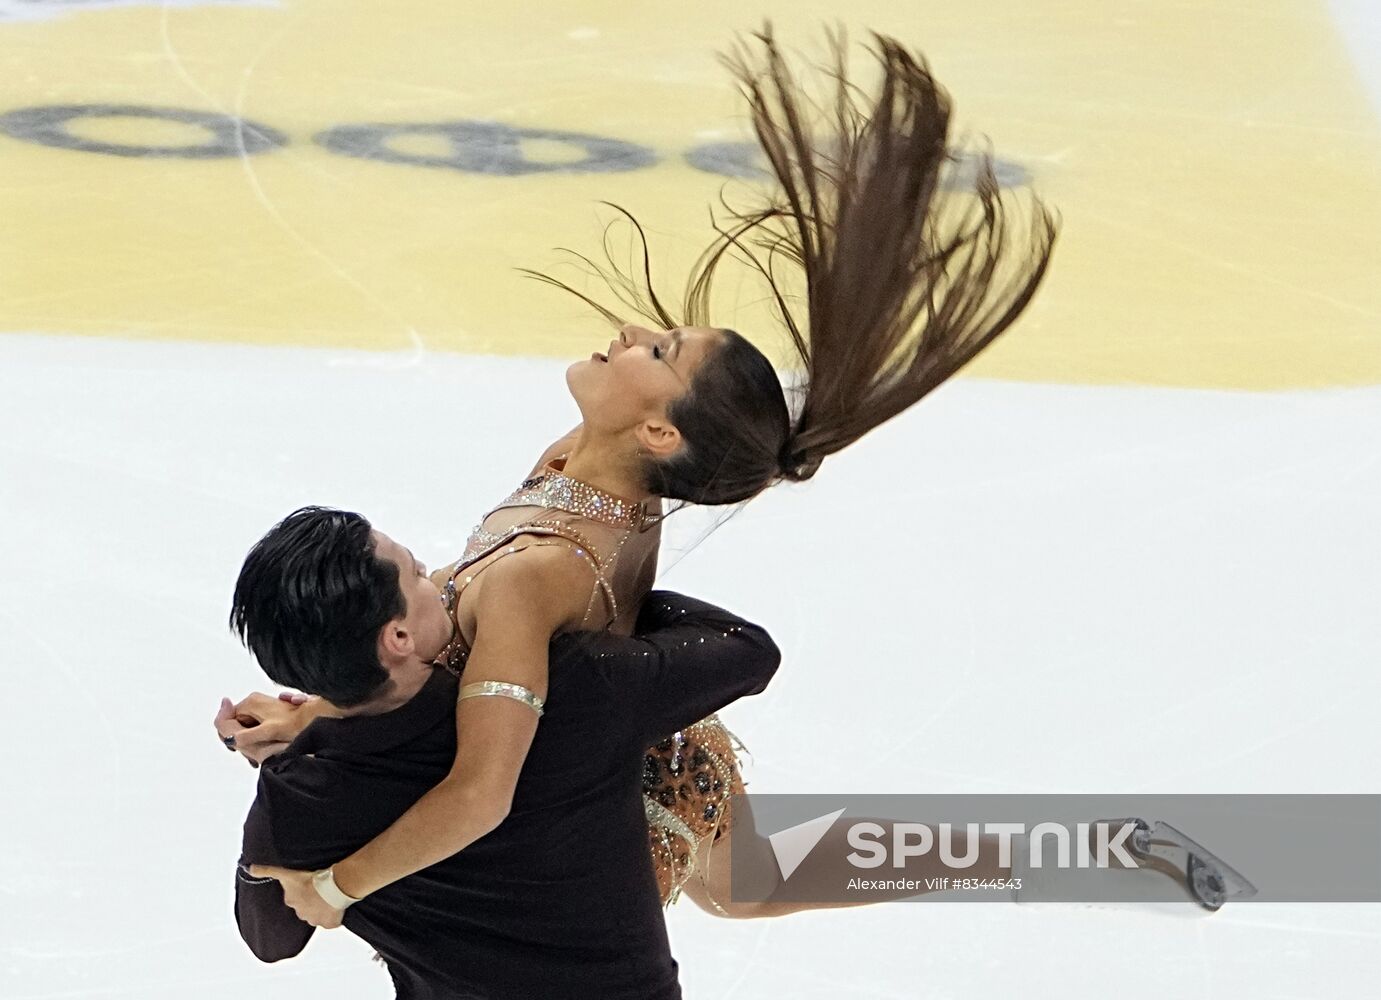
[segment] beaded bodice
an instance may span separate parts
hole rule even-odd
[[[514,534],[513,526],[502,532],[489,531],[485,525],[491,515],[502,509],[518,507],[533,507],[564,512],[624,530],[635,530],[642,527],[647,517],[647,503],[628,500],[599,490],[564,473],[565,455],[549,463],[540,475],[529,478],[494,508],[473,528],[464,553],[456,565],[457,570],[477,560]]]
[[[455,626],[455,636],[442,656],[454,667],[462,664],[469,651],[461,633],[457,612],[461,596],[474,579],[497,560],[526,548],[545,545],[562,545],[590,565],[596,582],[583,627],[609,626],[619,617],[619,592],[629,593],[626,587],[618,586],[628,575],[618,563],[630,535],[642,532],[657,521],[645,503],[609,494],[564,473],[565,455],[549,462],[538,475],[529,478],[484,516],[471,532],[463,556],[450,567],[442,593]],[[530,511],[496,523],[494,515],[509,509]],[[516,542],[519,536],[535,536],[535,540]]]

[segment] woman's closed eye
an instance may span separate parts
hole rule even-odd
[[[682,334],[680,330],[671,331],[669,336],[664,337],[661,342],[653,345],[652,355],[656,360],[666,360],[670,365],[673,354],[679,355],[679,346]]]

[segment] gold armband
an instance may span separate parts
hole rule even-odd
[[[522,702],[534,710],[540,718],[544,713],[544,701],[524,686],[505,682],[493,681],[484,681],[465,685],[459,690],[458,701],[473,697],[492,696],[506,697]]]

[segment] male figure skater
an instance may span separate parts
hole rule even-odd
[[[779,663],[779,651],[764,630],[717,608],[679,595],[654,591],[645,603],[633,638],[601,633],[562,634],[551,642],[547,703],[506,816],[494,829],[451,858],[381,889],[345,909],[343,925],[374,946],[391,971],[399,998],[573,998],[672,1000],[680,995],[651,861],[641,789],[642,758],[647,745],[765,687]],[[327,867],[371,840],[449,772],[455,757],[458,679],[431,664],[451,635],[450,618],[412,554],[356,513],[305,507],[274,527],[252,550],[239,577],[232,620],[273,678],[321,697],[326,709],[289,747],[264,762],[245,828],[234,904],[240,932],[258,958],[273,962],[299,954],[315,930],[284,904],[280,885],[263,867],[316,870],[324,897],[332,893]]]

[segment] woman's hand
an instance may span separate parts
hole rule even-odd
[[[335,909],[323,900],[312,882],[313,872],[291,870],[274,866],[251,865],[249,869],[251,876],[258,878],[273,878],[281,884],[285,904],[291,908],[301,920],[318,928],[329,929],[339,927],[343,920],[344,911]]]
[[[255,768],[287,747],[310,722],[321,713],[323,703],[317,699],[294,693],[286,693],[275,698],[267,694],[253,693],[234,706],[228,699],[223,699],[213,722],[220,741],[230,749],[239,751]]]

